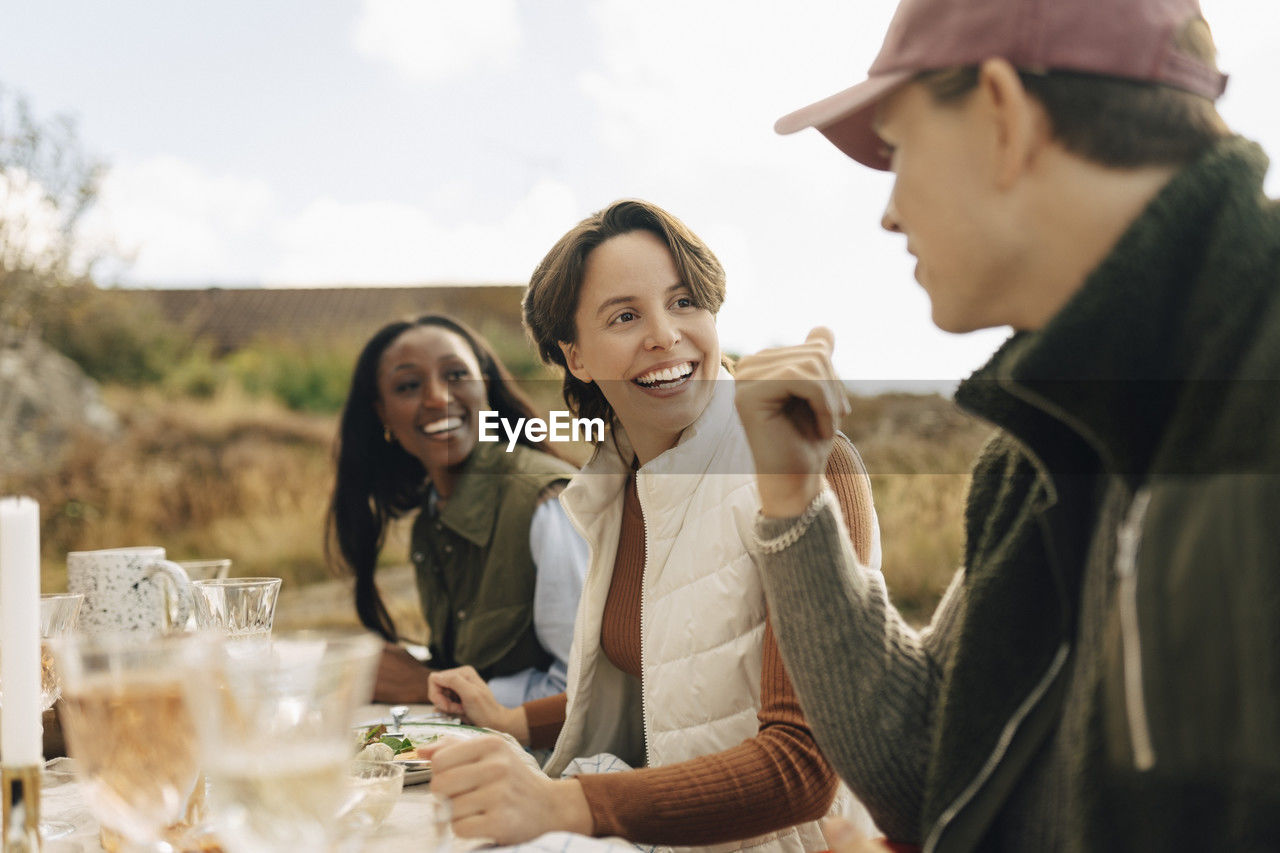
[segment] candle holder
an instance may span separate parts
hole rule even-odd
[[[3,788],[3,829],[2,846],[5,853],[33,853],[42,849],[38,830],[41,771],[39,764],[15,767],[3,766],[0,770],[0,784]]]

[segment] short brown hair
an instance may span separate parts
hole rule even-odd
[[[587,258],[595,248],[614,237],[640,230],[655,234],[669,249],[682,283],[688,287],[695,305],[716,315],[725,298],[725,273],[719,261],[707,246],[677,218],[653,204],[637,199],[620,200],[584,219],[557,241],[534,271],[522,302],[524,322],[545,363],[559,366],[564,371],[563,392],[566,402],[578,417],[613,420],[613,411],[596,384],[581,382],[569,372],[560,344],[576,342],[575,316],[583,282]]]
[[[1186,164],[1230,132],[1210,99],[1164,85],[1060,70],[1038,71],[1018,70],[1024,87],[1046,110],[1054,137],[1069,151],[1101,165],[1120,168]],[[977,66],[925,71],[916,77],[939,104],[956,103],[978,86]],[[1209,28],[1203,18],[1194,18],[1181,29],[1174,42],[1177,48],[1216,69],[1216,51]]]

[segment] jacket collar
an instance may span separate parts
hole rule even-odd
[[[1085,440],[1109,471],[1140,481],[1145,474],[1170,414],[1190,379],[1220,380],[1204,350],[1249,319],[1270,251],[1260,251],[1248,237],[1265,231],[1256,224],[1263,216],[1262,180],[1268,160],[1257,145],[1236,137],[1223,141],[1177,175],[1161,190],[1067,304],[1040,331],[1015,333],[988,361],[956,390],[959,405],[1011,432],[1045,461],[1055,459],[1054,430],[1047,430],[1046,417]]]
[[[454,494],[447,500],[440,514],[441,523],[481,548],[487,546],[492,533],[503,484],[503,475],[508,467],[507,452],[504,442],[477,442],[472,452],[465,461],[456,478]]]
[[[664,502],[677,503],[693,491],[712,465],[725,434],[738,423],[734,402],[734,381],[728,371],[720,367],[711,399],[701,415],[681,433],[676,445],[640,468],[637,473],[638,481],[659,474],[681,474],[665,481],[662,490]],[[599,516],[605,508],[618,500],[631,468],[634,451],[624,428],[615,422],[588,462],[561,495],[561,501],[571,516],[586,520]]]

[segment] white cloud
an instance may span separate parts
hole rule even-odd
[[[257,280],[267,256],[266,247],[277,213],[273,192],[264,182],[231,176],[211,176],[175,156],[162,156],[138,163],[119,165],[109,171],[101,187],[99,201],[87,218],[86,229],[102,243],[110,242],[130,263],[117,273],[132,281],[200,284]]]
[[[661,153],[652,159],[664,170],[671,161],[759,165],[765,163],[795,164],[774,142],[771,125],[779,115],[860,79],[875,52],[889,14],[888,4],[871,4],[834,0],[796,4],[760,2],[657,0],[642,5],[623,0],[604,0],[592,6],[604,66],[583,76],[581,86],[600,106],[603,139],[617,148]]]
[[[515,0],[478,0],[474,2],[459,0],[364,0],[354,36],[355,46],[361,55],[387,63],[410,80],[433,82],[463,75],[481,67],[495,68],[512,64],[522,40],[518,9]]]
[[[902,241],[877,227],[890,178],[851,163],[814,131],[779,138],[771,128],[778,116],[860,80],[876,53],[893,6],[825,0],[789,5],[759,2],[657,0],[641,5],[619,0],[606,0],[592,7],[603,62],[580,77],[581,87],[598,106],[597,136],[619,164],[618,193],[649,198],[684,219],[720,257],[729,275],[728,300],[719,322],[723,346],[742,352],[801,340],[811,326],[830,324],[837,334],[836,364],[847,378],[887,379],[956,377],[982,362],[1003,333],[957,338],[939,332],[931,325],[927,300],[914,281]]]
[[[180,159],[168,156],[112,169],[103,184],[99,202],[86,223],[87,236],[97,244],[113,243],[126,262],[103,278],[156,285],[206,285],[212,283],[260,283],[268,286],[445,282],[523,282],[556,238],[582,215],[581,203],[566,184],[546,179],[536,182],[521,199],[494,220],[459,221],[438,213],[452,208],[439,198],[423,206],[377,200],[346,202],[321,197],[299,211],[284,210],[266,183],[230,176],[213,176]],[[475,192],[463,179],[441,188],[442,199]]]
[[[345,204],[327,198],[315,202],[281,229],[280,258],[267,275],[267,282],[288,285],[356,283],[360,284],[524,282],[538,261],[563,230],[580,217],[580,204],[566,185],[545,179],[534,185],[521,201],[501,216],[486,222],[457,222],[434,215],[417,206],[380,201]]]

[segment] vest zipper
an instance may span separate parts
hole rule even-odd
[[[647,690],[647,681],[645,674],[646,605],[649,576],[647,570],[648,556],[650,552],[648,516],[637,470],[635,475],[637,495],[641,508],[642,523],[644,528],[644,560],[642,564],[640,611],[640,678],[644,745],[645,767],[650,766],[650,721],[648,711]]]
[[[1150,489],[1141,489],[1135,496],[1117,533],[1116,569],[1119,586],[1118,592],[1125,705],[1135,768],[1140,771],[1150,770],[1156,763],[1145,702],[1137,594],[1138,581],[1136,561],[1141,539],[1141,529],[1151,498]]]
[[[1007,722],[991,754],[977,775],[966,788],[941,815],[924,843],[925,853],[936,850],[946,827],[973,798],[990,777],[1008,749],[1019,726],[1043,696],[1060,672],[1069,654],[1069,644],[1063,643],[1059,647],[1045,674]]]

